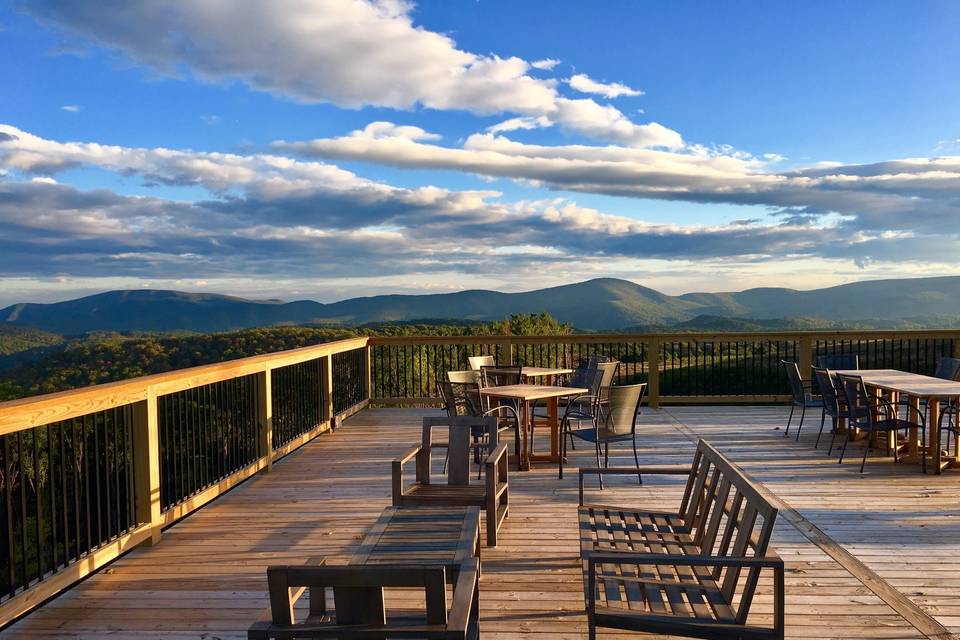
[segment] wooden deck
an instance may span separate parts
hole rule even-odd
[[[816,430],[808,424],[799,443],[781,437],[787,410],[781,407],[681,407],[643,414],[640,459],[650,463],[689,463],[697,436],[710,440],[783,502],[772,545],[787,563],[787,636],[797,638],[949,638],[960,632],[960,470],[924,477],[916,467],[878,458],[868,461],[866,474],[858,474],[859,442],[843,466],[811,446]],[[347,562],[365,531],[390,500],[390,460],[419,439],[420,410],[376,409],[360,412],[335,433],[320,437],[275,465],[272,473],[255,477],[166,531],[159,546],[137,549],[7,629],[1,637],[226,639],[244,637],[247,626],[267,607],[265,568],[270,563],[298,563],[310,556],[326,555],[333,562]],[[500,547],[484,550],[481,589],[483,637],[586,638],[578,554],[576,465],[592,463],[583,444],[572,456],[573,473],[560,482],[552,464],[511,476],[511,515],[502,528]],[[650,478],[640,487],[626,479],[605,492],[604,501],[673,506],[682,492],[681,478]],[[771,608],[769,582],[762,582],[754,613],[763,617]]]

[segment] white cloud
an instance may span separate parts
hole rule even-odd
[[[499,133],[517,130],[527,130],[550,127],[553,123],[545,116],[537,117],[518,117],[509,119],[486,128],[489,133]]]
[[[36,0],[24,8],[38,18],[122,52],[138,62],[175,77],[186,67],[198,78],[215,83],[239,79],[254,88],[305,102],[327,102],[347,107],[377,106],[408,110],[420,106],[433,109],[466,111],[481,115],[508,113],[523,117],[545,117],[571,132],[626,144],[675,143],[681,136],[658,124],[636,124],[614,108],[602,106],[590,100],[567,101],[558,94],[554,79],[538,79],[527,74],[532,65],[521,58],[477,54],[459,49],[451,38],[413,24],[411,3],[392,0],[280,0],[244,3],[242,9],[228,2],[130,0],[105,11],[98,3],[63,3],[52,0]]]
[[[66,111],[72,113],[76,113],[81,111],[82,107],[78,105],[68,105],[60,106],[61,110]]]
[[[585,74],[575,74],[566,81],[571,88],[582,93],[595,94],[611,99],[623,96],[638,96],[643,95],[643,91],[633,89],[622,83],[605,83],[596,81]]]
[[[363,130],[357,130],[352,133],[353,136],[374,139],[380,139],[399,138],[413,141],[416,140],[437,140],[441,139],[441,135],[428,132],[421,128],[416,126],[400,125],[385,121],[370,122]]]
[[[561,62],[557,59],[547,58],[532,62],[531,67],[542,70],[550,71]]]

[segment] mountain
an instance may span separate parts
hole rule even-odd
[[[816,326],[818,320],[833,323],[885,324],[906,320],[923,325],[925,317],[936,323],[955,325],[960,313],[960,276],[867,281],[808,291],[779,288],[756,288],[739,292],[668,295],[628,281],[606,278],[520,293],[472,290],[446,294],[371,296],[324,304],[312,301],[252,300],[224,295],[146,290],[114,291],[53,304],[20,303],[0,310],[0,321],[71,335],[91,331],[186,331],[209,332],[285,324],[357,325],[428,318],[479,321],[498,320],[515,313],[548,312],[557,319],[584,330],[620,329],[625,327],[680,325],[688,330],[703,325],[719,327],[771,326],[771,319],[792,319],[779,328]]]

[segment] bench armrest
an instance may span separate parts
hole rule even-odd
[[[614,467],[600,468],[582,467],[578,469],[579,481],[579,505],[584,506],[584,479],[585,475],[594,475],[601,476],[605,474],[614,475],[634,475],[638,474],[671,475],[689,475],[692,469],[690,465],[651,465],[653,466],[629,467]]]
[[[785,620],[784,607],[785,602],[784,581],[785,568],[783,560],[773,552],[761,557],[727,557],[691,555],[651,554],[628,552],[589,552],[585,558],[587,565],[587,612],[592,615],[596,609],[596,565],[603,563],[626,563],[645,565],[699,566],[714,567],[735,567],[755,569],[772,569],[774,573],[774,622],[773,627],[778,637],[782,638]],[[742,611],[745,617],[750,603],[746,603],[747,608]],[[740,603],[739,608],[743,608],[744,604]]]
[[[422,445],[416,445],[409,450],[400,457],[392,461],[392,491],[393,505],[397,506],[403,494],[403,466],[418,456],[423,449]]]

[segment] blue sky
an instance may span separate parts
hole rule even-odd
[[[179,288],[261,297],[334,299],[385,292],[442,291],[478,287],[519,290],[601,276],[624,277],[671,293],[769,286],[811,288],[859,279],[960,273],[951,245],[960,201],[960,38],[960,5],[954,2],[640,3],[342,0],[260,3],[72,3],[41,1],[0,3],[0,228],[0,302],[60,299],[111,288]]]

